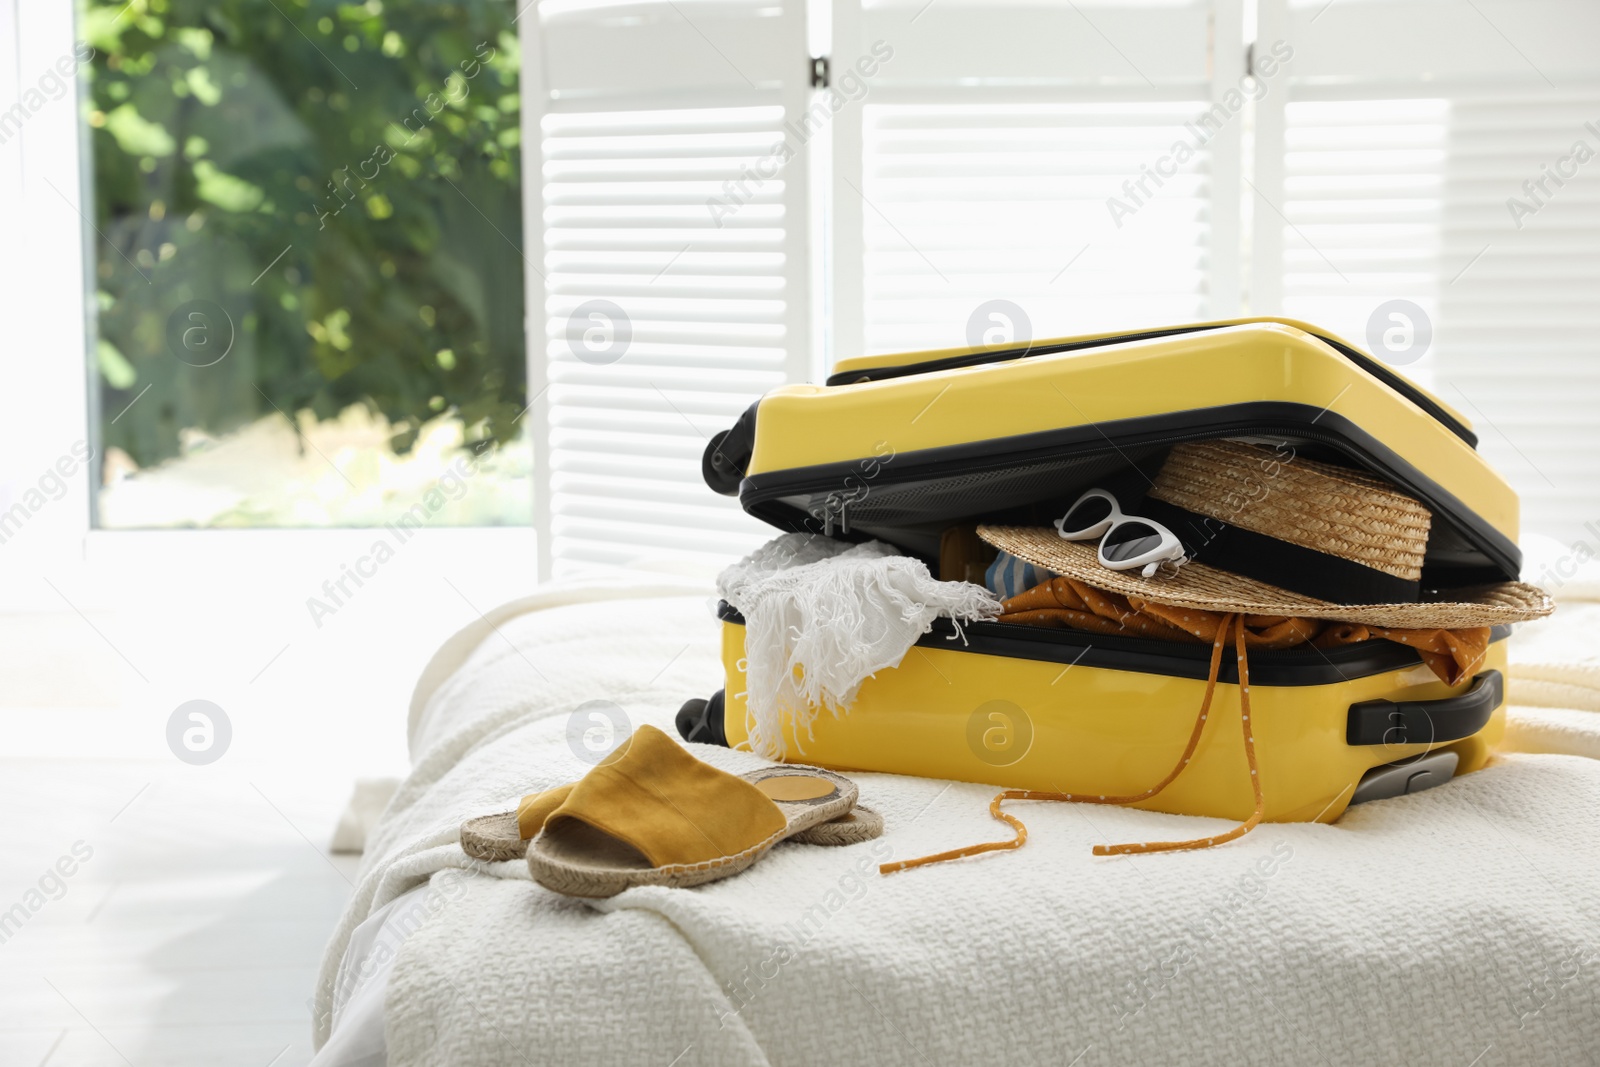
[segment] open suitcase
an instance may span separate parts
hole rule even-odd
[[[775,527],[858,541],[875,537],[936,563],[944,530],[968,520],[1045,524],[1090,486],[1117,487],[1133,501],[1173,444],[1241,435],[1376,472],[1427,505],[1435,513],[1422,574],[1424,586],[1443,590],[1517,578],[1516,495],[1484,462],[1466,420],[1431,395],[1346,342],[1302,322],[1255,319],[1037,342],[1023,348],[966,349],[843,360],[825,386],[792,385],[769,392],[708,445],[702,466],[707,483]],[[996,623],[968,624],[962,641],[943,619],[899,664],[866,680],[848,714],[816,716],[809,736],[786,738],[784,758],[844,770],[891,772],[1056,792],[1136,794],[1164,776],[1182,750],[1204,688],[1211,649],[1202,645]],[[1504,628],[1498,628],[1480,673],[1453,688],[1442,683],[1409,648],[1389,642],[1251,654],[1253,724],[1268,821],[1333,821],[1351,803],[1414,791],[1481,767],[1503,732]],[[1167,789],[1135,807],[1244,820],[1254,808],[1249,774],[1240,745],[1237,674],[1228,663],[1203,737],[1190,765]],[[686,737],[738,746],[746,740],[743,619],[722,604],[725,691],[685,706],[679,724]]]

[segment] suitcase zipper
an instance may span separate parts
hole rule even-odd
[[[915,645],[921,648],[1060,664],[1064,671],[1078,666],[1202,680],[1207,677],[1210,648],[1206,642],[1182,643],[1145,637],[1113,635],[989,621],[963,624],[959,635],[949,618],[938,618]],[[1376,639],[1358,644],[1319,649],[1256,650],[1250,654],[1250,675],[1253,684],[1277,687],[1317,686],[1345,682],[1422,664],[1416,650],[1395,642]],[[743,616],[725,601],[718,602],[717,619],[743,627]],[[1237,684],[1237,668],[1226,656],[1218,679],[1227,684]],[[1498,642],[1510,636],[1511,626],[1494,626],[1490,643]]]

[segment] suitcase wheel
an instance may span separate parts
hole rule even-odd
[[[676,716],[676,727],[683,739],[690,742],[712,744],[724,747],[728,745],[724,727],[724,690],[718,690],[710,699],[691,699],[683,704]]]

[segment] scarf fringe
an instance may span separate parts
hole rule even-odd
[[[718,590],[745,617],[748,727],[751,750],[769,759],[786,756],[786,732],[814,740],[813,723],[821,710],[838,718],[852,707],[862,683],[882,669],[895,667],[940,616],[952,618],[963,641],[962,623],[995,618],[1001,611],[1000,601],[985,588],[967,582],[938,582],[923,563],[879,541],[850,546],[807,534],[788,534],[774,540],[722,573]]]

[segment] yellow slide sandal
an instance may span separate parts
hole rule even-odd
[[[460,844],[468,856],[487,862],[498,862],[525,858],[530,841],[538,835],[550,815],[566,801],[576,783],[570,783],[524,797],[516,810],[475,817],[464,822],[460,829]],[[798,832],[790,838],[793,842],[824,846],[843,846],[869,841],[881,836],[885,825],[880,814],[859,803],[846,813]],[[794,768],[773,768],[780,773]]]
[[[742,872],[774,845],[852,813],[859,793],[853,782],[830,771],[782,764],[736,776],[701,762],[663,732],[647,724],[575,784],[526,798],[517,815],[520,827],[541,826],[525,852],[531,875],[541,885],[569,896],[607,898],[635,885],[694,886]],[[842,834],[860,833],[878,819],[849,819],[838,828]]]

